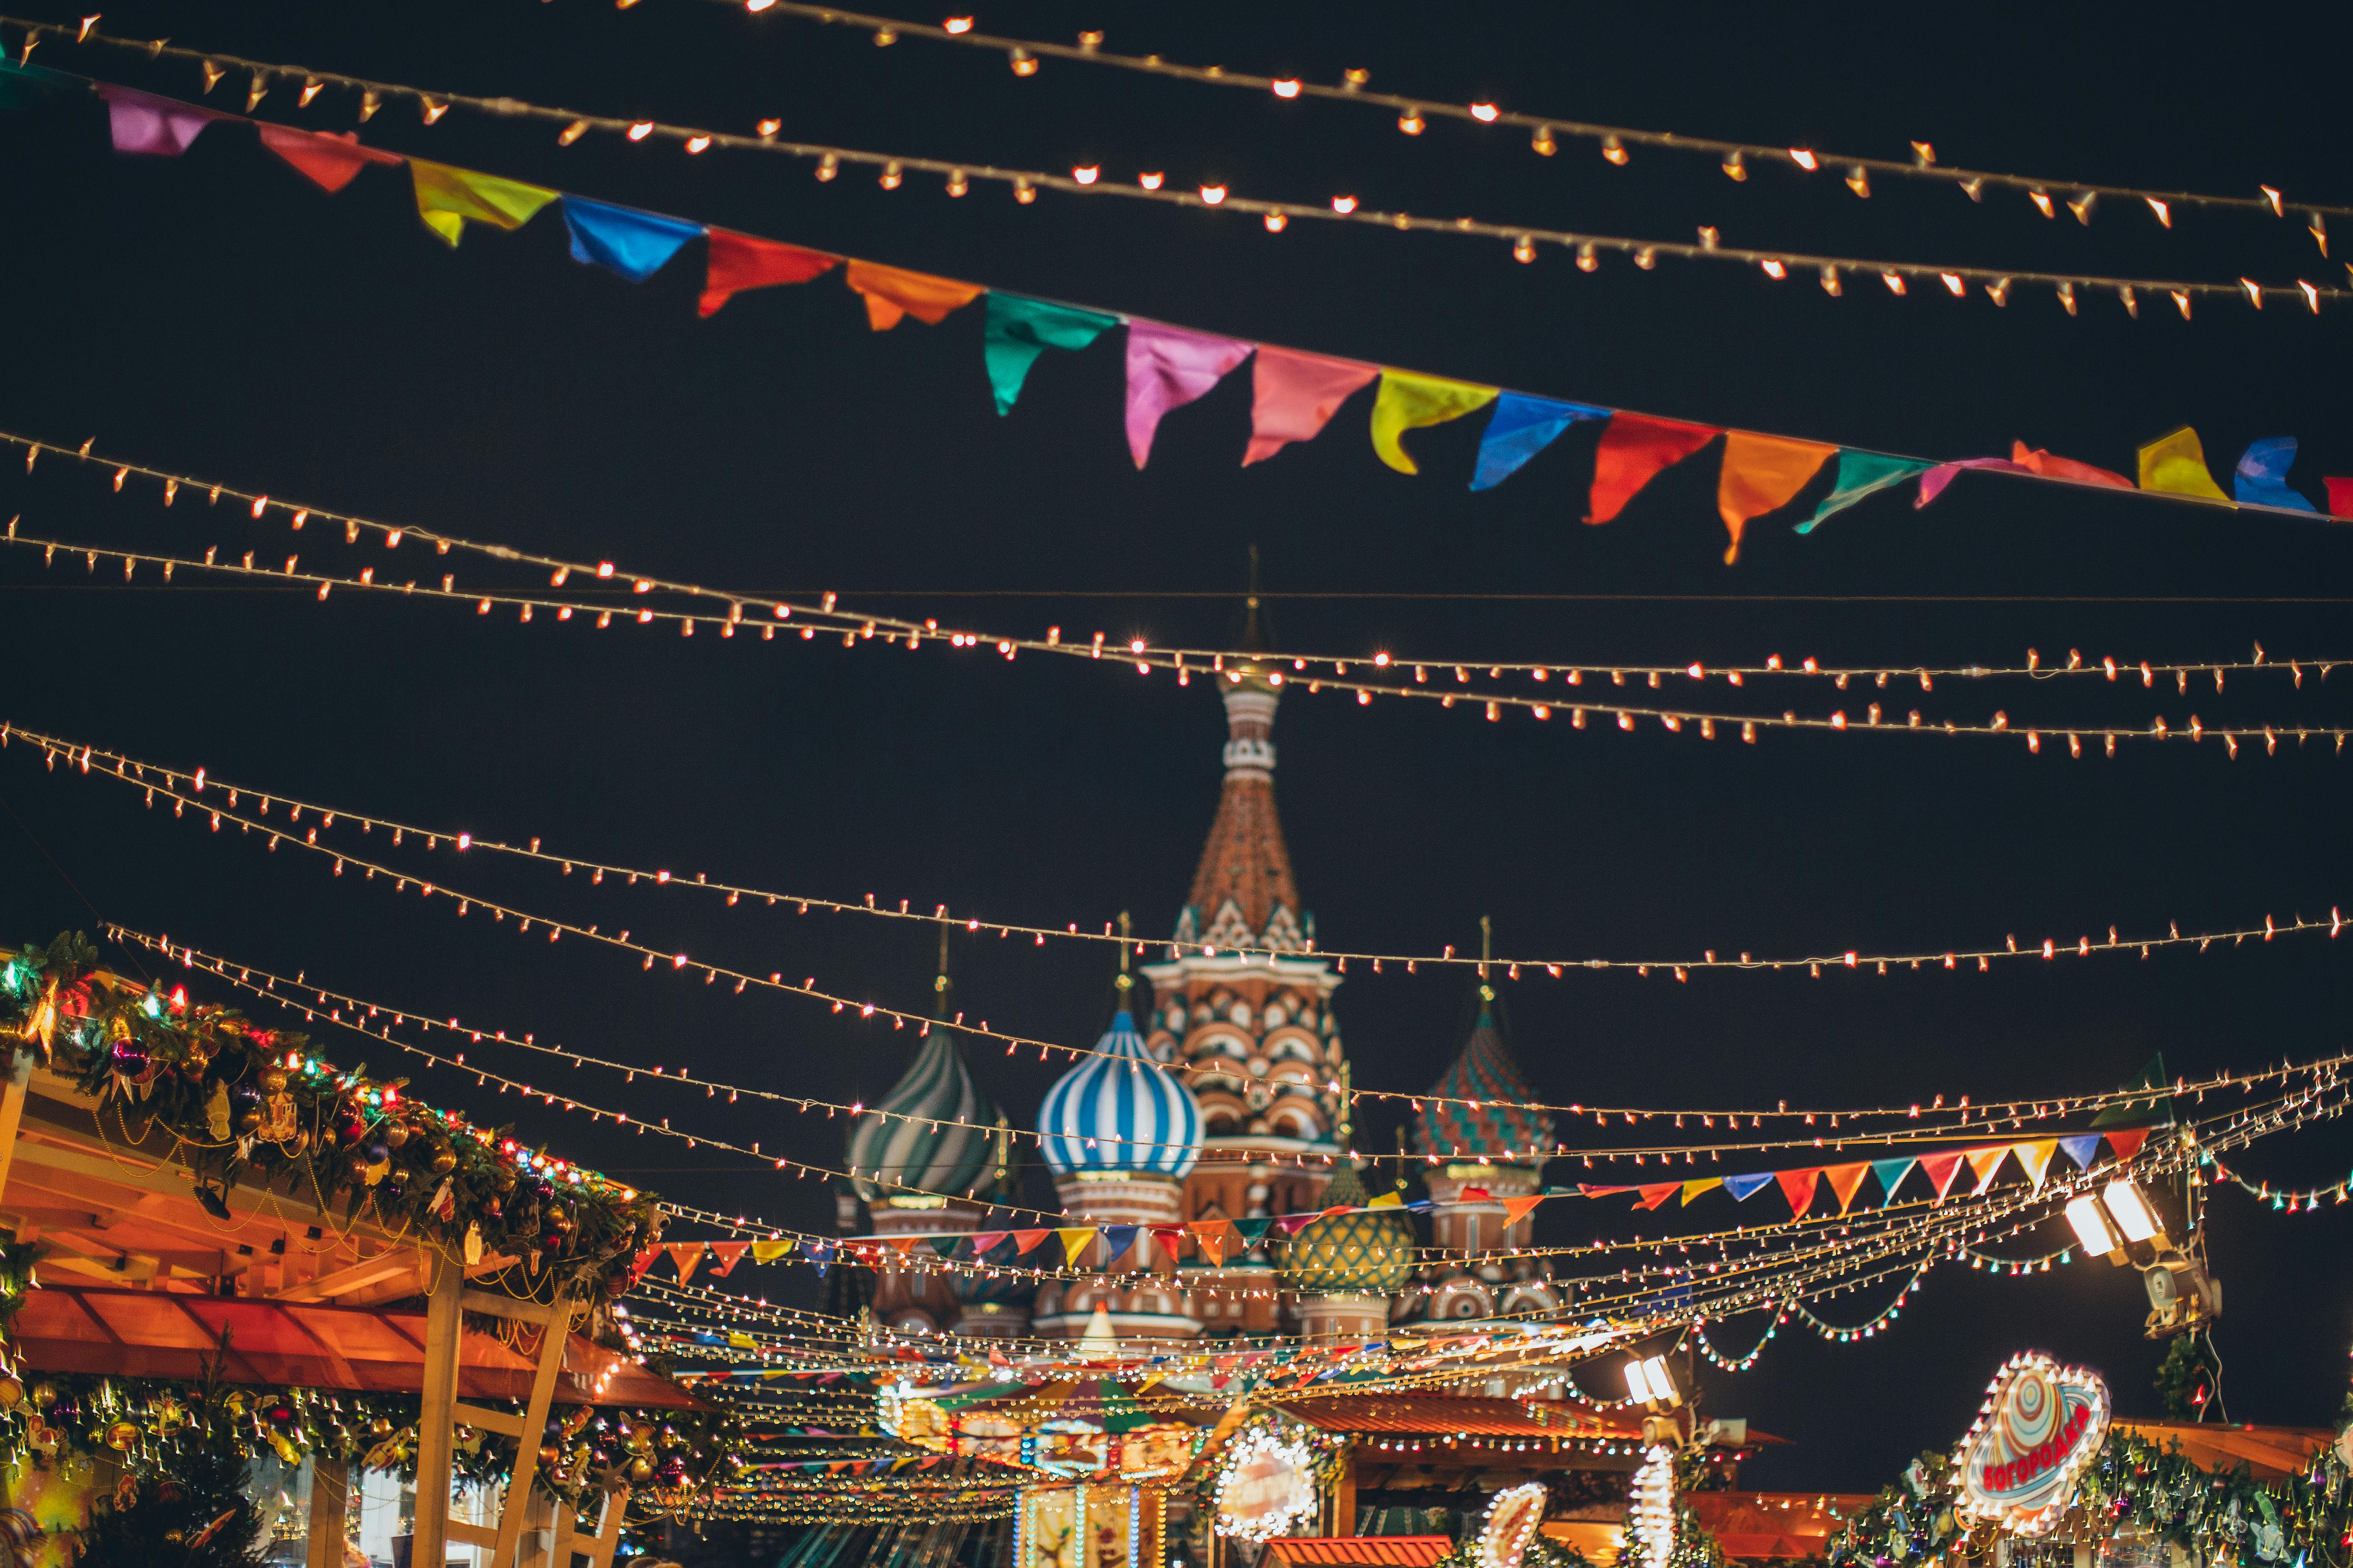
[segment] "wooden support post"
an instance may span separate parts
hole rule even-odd
[[[312,1453],[308,1543],[304,1568],[343,1568],[350,1475],[346,1462],[329,1458],[322,1449]]]
[[[12,1165],[26,1095],[26,1084],[12,1078],[0,1089],[0,1201],[4,1201],[7,1178]]]
[[[428,1300],[417,1447],[417,1470],[411,1568],[445,1568],[448,1542],[457,1385],[461,1327],[460,1304],[464,1290],[463,1266],[454,1258],[438,1252],[432,1256],[436,1272]]]

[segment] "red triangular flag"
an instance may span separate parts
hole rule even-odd
[[[2113,1131],[2105,1134],[2106,1140],[2119,1163],[2129,1162],[2145,1142],[2148,1134],[2147,1128],[2123,1131]]]
[[[1947,1194],[1961,1164],[1962,1156],[1957,1152],[1921,1157],[1919,1163],[1920,1169],[1928,1176],[1935,1187],[1937,1201],[1941,1202]]]
[[[1019,1229],[1012,1232],[1018,1247],[1017,1256],[1025,1256],[1042,1244],[1045,1239],[1054,1233],[1050,1229]]]
[[[1640,1188],[1641,1196],[1635,1207],[1653,1211],[1681,1192],[1682,1184],[1679,1181],[1657,1185],[1646,1185]]]
[[[723,1278],[733,1268],[753,1245],[747,1241],[711,1242],[708,1249],[714,1261],[713,1277]]]
[[[1841,1215],[1846,1214],[1869,1167],[1867,1162],[1828,1167],[1824,1173],[1835,1195],[1839,1198]]]
[[[1689,456],[1721,432],[1718,428],[1622,413],[1614,413],[1597,449],[1588,523],[1608,523],[1658,472]]]
[[[803,283],[814,279],[840,261],[837,256],[713,227],[707,230],[708,248],[706,284],[700,300],[699,313],[707,318],[721,309],[734,293],[756,288]]]
[[[658,1244],[641,1248],[633,1257],[632,1263],[631,1282],[633,1286],[642,1279],[664,1249]]]
[[[1011,1233],[1002,1230],[973,1233],[971,1239],[973,1257],[977,1260]]]
[[[256,121],[262,144],[329,193],[341,192],[364,167],[373,164],[397,165],[406,160],[396,154],[358,144],[355,132],[314,132],[278,123]]]
[[[1178,1258],[1186,1234],[1183,1226],[1156,1226],[1147,1227],[1151,1235],[1173,1262]]]
[[[1466,1186],[1458,1190],[1457,1202],[1480,1202],[1490,1201],[1492,1197],[1491,1191],[1482,1187]]]
[[[1790,1204],[1794,1216],[1802,1216],[1810,1207],[1817,1191],[1821,1172],[1820,1168],[1799,1171],[1784,1171],[1777,1173],[1777,1181]]]
[[[704,1250],[704,1244],[700,1242],[667,1244],[667,1248],[676,1268],[678,1279],[682,1284],[689,1280],[701,1262]]]

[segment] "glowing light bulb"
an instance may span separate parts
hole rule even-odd
[[[1532,263],[1536,259],[1536,249],[1533,236],[1524,234],[1515,240],[1512,253],[1515,260],[1524,264]]]
[[[631,124],[627,132],[628,139],[633,142],[641,142],[650,135],[655,128],[654,121],[640,121]]]
[[[1804,170],[1811,173],[1819,168],[1819,162],[1816,156],[1810,150],[1796,148],[1788,149],[1788,154],[1792,162]]]
[[[1747,177],[1743,153],[1736,150],[1725,154],[1722,162],[1722,168],[1725,174],[1736,182],[1745,182]]]
[[[1483,123],[1492,123],[1498,118],[1499,112],[1498,107],[1492,103],[1473,103],[1469,106],[1469,111],[1474,119]]]
[[[586,119],[575,119],[558,134],[559,146],[569,146],[575,144],[591,127]]]
[[[2055,206],[2048,193],[2039,188],[2035,188],[2029,191],[2030,200],[2033,203],[2039,212],[2046,218],[2055,218]]]
[[[1886,270],[1882,273],[1883,279],[1891,292],[1898,296],[1904,296],[1906,291],[1906,281],[1900,273],[1891,270]]]
[[[1288,220],[1286,215],[1277,212],[1264,214],[1263,224],[1269,233],[1281,233],[1286,228]]]
[[[1551,127],[1547,125],[1540,125],[1533,133],[1530,143],[1532,150],[1541,156],[1551,157],[1557,152],[1557,144]]]
[[[952,35],[959,35],[969,32],[974,28],[975,18],[969,16],[946,17],[943,25],[944,31]]]
[[[1420,135],[1426,127],[1426,121],[1418,107],[1409,106],[1400,116],[1398,121],[1398,129],[1406,135]]]
[[[1012,71],[1018,76],[1026,78],[1035,75],[1039,68],[1039,61],[1025,50],[1017,48],[1011,52],[1009,61]]]
[[[1035,202],[1037,194],[1035,186],[1025,177],[1015,181],[1014,195],[1018,203],[1027,205]]]
[[[1271,89],[1276,97],[1285,99],[1295,99],[1301,94],[1302,83],[1296,79],[1276,79],[1271,83]]]
[[[1596,247],[1591,242],[1584,242],[1577,247],[1577,265],[1580,270],[1590,273],[1598,269],[1599,262]]]
[[[781,120],[770,118],[758,121],[755,128],[758,135],[763,139],[773,139],[781,129]]]
[[[1072,177],[1075,182],[1082,185],[1091,185],[1098,181],[1101,173],[1099,165],[1075,166],[1072,171]]]
[[[878,182],[883,190],[896,190],[903,182],[903,170],[899,161],[892,160],[886,163]]]
[[[1205,185],[1199,187],[1199,197],[1205,204],[1212,205],[1221,204],[1226,198],[1229,190],[1223,185]]]
[[[689,154],[699,154],[711,147],[712,139],[707,135],[697,135],[688,139],[684,144],[685,150]]]
[[[1144,190],[1154,191],[1161,189],[1165,183],[1165,174],[1161,173],[1139,173],[1138,179],[1139,184]]]
[[[1334,196],[1331,204],[1335,212],[1345,216],[1355,212],[1358,205],[1357,199],[1351,195]]]
[[[1939,275],[1951,295],[1957,298],[1966,296],[1966,285],[1964,279],[1957,274],[1947,272]]]
[[[1785,279],[1787,275],[1787,269],[1785,264],[1778,258],[1766,258],[1760,264],[1761,268],[1768,278],[1778,280]]]
[[[952,170],[947,177],[945,187],[946,193],[950,197],[961,197],[968,193],[969,185],[967,176],[962,169]]]
[[[1868,199],[1871,194],[1866,169],[1860,165],[1853,165],[1850,170],[1844,181],[1848,187],[1858,197]]]
[[[1602,154],[1606,160],[1615,165],[1623,166],[1628,163],[1629,153],[1622,142],[1618,136],[1612,134],[1603,136],[1600,143]]]

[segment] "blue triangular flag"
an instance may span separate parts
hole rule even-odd
[[[2088,1169],[2096,1158],[2102,1138],[2101,1134],[2094,1133],[2063,1138],[2058,1141],[2061,1147],[2080,1169]]]
[[[1144,1227],[1136,1226],[1112,1226],[1103,1227],[1107,1246],[1106,1257],[1114,1262],[1124,1256],[1134,1244],[1137,1236]]]
[[[601,266],[632,281],[643,281],[656,272],[690,240],[704,234],[703,226],[638,210],[594,202],[566,194],[560,202],[570,237],[570,254],[576,262]]]
[[[1909,1157],[1872,1162],[1872,1169],[1883,1191],[1883,1205],[1893,1201],[1895,1193],[1908,1174],[1916,1161]]]
[[[806,1250],[810,1254],[818,1273],[822,1279],[828,1271],[836,1248],[832,1241],[816,1240],[806,1244]]]
[[[1725,1188],[1733,1194],[1736,1201],[1743,1201],[1772,1182],[1775,1176],[1772,1173],[1726,1176],[1724,1180]]]
[[[2261,438],[2251,443],[2240,459],[2233,475],[2234,499],[2241,502],[2310,512],[2316,510],[2306,497],[2286,486],[2285,477],[2295,458],[2298,445],[2295,437]]]
[[[1574,422],[1609,418],[1609,409],[1504,392],[1498,398],[1482,440],[1470,489],[1477,491],[1495,487],[1552,442]]]

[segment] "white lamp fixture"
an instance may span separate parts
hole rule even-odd
[[[2090,1193],[2074,1198],[2065,1206],[2064,1213],[2086,1256],[2105,1256],[2120,1253],[2124,1245],[2123,1238],[2110,1223],[2096,1196]]]
[[[1625,1375],[1630,1399],[1653,1409],[1662,1405],[1672,1408],[1680,1406],[1682,1400],[1663,1356],[1632,1359],[1626,1365]]]
[[[2158,1235],[2163,1228],[2147,1202],[2136,1184],[2129,1180],[2122,1179],[2110,1183],[2102,1194],[2104,1205],[2128,1243],[2146,1241]]]

